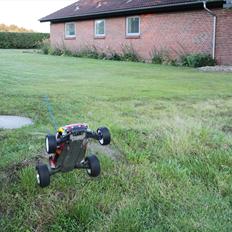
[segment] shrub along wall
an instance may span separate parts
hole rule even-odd
[[[26,33],[8,32],[0,32],[0,48],[8,49],[11,48],[17,49],[21,49],[38,48],[40,44],[44,39],[48,39],[50,36],[49,34],[45,33]]]
[[[137,51],[131,46],[126,46],[122,47],[120,54],[109,48],[107,52],[102,52],[99,48],[92,46],[87,47],[87,46],[83,47],[76,51],[72,51],[64,47],[62,49],[60,48],[51,47],[49,41],[45,40],[41,45],[41,50],[43,54],[47,54],[61,56],[66,55],[64,56],[82,57],[99,59],[112,60],[124,61],[141,62],[145,62],[139,55]],[[170,55],[168,50],[161,50],[153,49],[155,50],[151,53],[152,63],[157,64],[167,64],[175,66],[185,66],[192,67],[196,68],[206,66],[212,66],[216,65],[216,61],[212,58],[210,54],[199,53],[193,54],[186,54],[181,56],[176,59],[172,59]]]

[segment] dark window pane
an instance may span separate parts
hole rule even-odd
[[[69,36],[75,36],[75,24],[66,24],[66,35]]]
[[[133,17],[135,18],[128,18],[128,34],[139,34],[139,18],[137,17]]]
[[[97,21],[96,22],[96,35],[104,35],[105,33],[105,21],[103,20],[99,20]]]

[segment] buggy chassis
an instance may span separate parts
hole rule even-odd
[[[50,163],[48,164],[39,163],[36,167],[37,173],[37,183],[42,187],[47,187],[50,183],[50,176],[51,176],[59,172],[67,172],[71,171],[75,169],[86,169],[89,176],[93,177],[97,177],[100,173],[100,163],[98,159],[95,155],[91,155],[87,156],[87,147],[89,139],[98,140],[101,145],[106,145],[110,144],[111,136],[108,128],[104,127],[98,128],[96,132],[89,129],[87,125],[81,124],[75,124],[71,125],[65,126],[67,132],[64,136],[58,137],[56,133],[56,135],[47,135],[45,139],[45,145],[47,154],[55,154],[59,148],[60,153],[57,159],[55,167],[51,167]]]

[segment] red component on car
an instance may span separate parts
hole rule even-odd
[[[85,124],[81,123],[76,123],[78,124],[73,124],[67,125],[62,128],[67,129],[71,129],[75,127],[82,127],[87,128],[89,127]]]

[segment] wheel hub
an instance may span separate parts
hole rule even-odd
[[[37,183],[40,184],[40,177],[38,173],[37,173],[36,177],[37,179]]]

